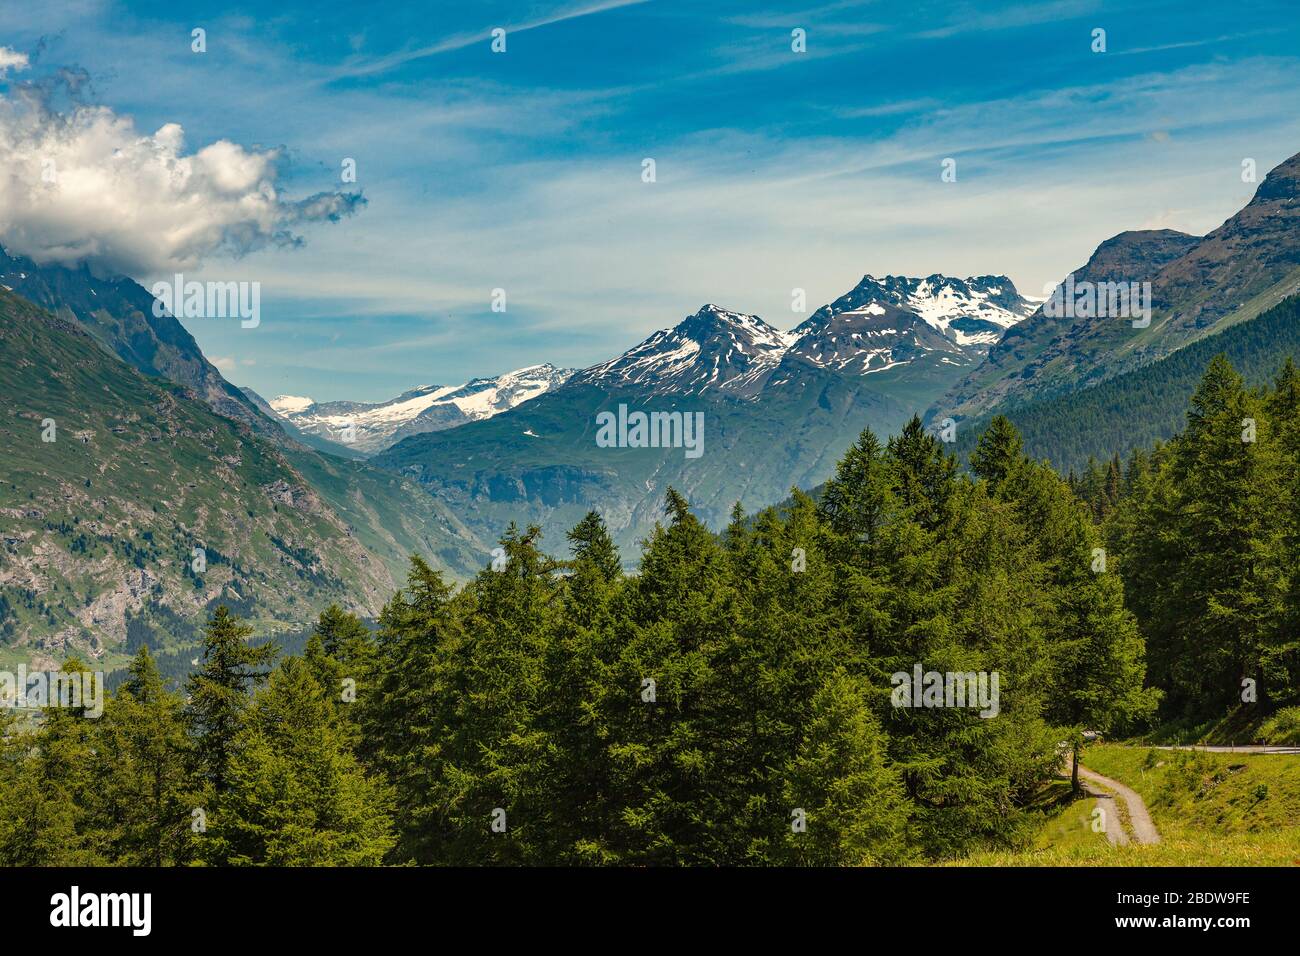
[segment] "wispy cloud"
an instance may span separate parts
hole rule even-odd
[[[1109,51],[1110,55],[1119,56],[1144,54],[1196,48],[1205,46],[1223,44],[1250,38],[1281,33],[1283,28],[1278,27],[1195,39],[1148,46],[1128,48],[1120,48]]]
[[[872,118],[927,111],[942,107],[944,102],[934,98],[924,98],[922,99],[906,99],[883,103],[866,107],[838,107],[833,110],[834,115],[845,119]]]
[[[583,365],[615,353],[709,301],[757,313],[784,327],[802,319],[789,309],[791,288],[806,288],[810,304],[829,301],[864,273],[1009,273],[1025,293],[1034,294],[1080,264],[1100,241],[1123,229],[1158,223],[1196,233],[1211,229],[1249,197],[1238,179],[1240,155],[1256,155],[1266,169],[1271,149],[1239,132],[1265,124],[1274,137],[1273,162],[1300,147],[1300,120],[1277,126],[1289,113],[1300,68],[1294,61],[1257,59],[930,109],[884,138],[868,142],[786,138],[728,129],[699,134],[658,151],[658,182],[641,183],[639,156],[520,161],[485,171],[482,192],[440,200],[434,221],[408,187],[375,189],[367,217],[315,236],[310,258],[266,252],[254,258],[268,297],[266,335],[275,335],[282,300],[310,299],[323,331],[334,317],[349,324],[353,350],[321,345],[311,362],[354,373],[423,380],[431,377],[424,355],[465,355],[459,372],[477,374],[533,359]],[[959,157],[958,183],[941,184],[938,163],[943,156]],[[508,290],[509,314],[488,313],[492,288]],[[360,317],[410,316],[421,325],[391,321],[357,327]],[[1149,134],[1167,130],[1177,134],[1160,143]],[[1160,167],[1156,178],[1135,172]]]
[[[933,39],[946,38],[966,33],[1016,29],[1078,17],[1098,10],[1101,5],[1095,0],[1051,0],[1051,2],[1018,5],[996,9],[980,9],[967,4],[959,5],[946,24],[933,29],[921,31],[915,34],[918,38]]]
[[[361,77],[387,72],[410,62],[466,48],[476,43],[488,42],[492,28],[506,29],[507,39],[512,35],[595,14],[648,2],[648,0],[598,0],[594,2],[561,8],[551,13],[522,22],[492,24],[480,30],[461,32],[424,47],[392,53],[378,58],[355,58],[342,66],[336,73],[336,77]]]
[[[42,36],[50,45],[18,79],[53,69],[53,61],[84,64],[118,117],[133,117],[136,139],[176,121],[198,145],[224,140],[281,156],[275,189],[301,195],[340,188],[340,161],[354,158],[366,213],[310,233],[309,255],[267,246],[240,261],[214,257],[194,278],[219,278],[232,269],[263,284],[263,322],[254,335],[214,324],[190,324],[204,349],[238,363],[231,370],[261,392],[376,399],[423,380],[457,381],[544,359],[575,366],[603,359],[712,300],[791,326],[790,289],[805,288],[811,305],[838,296],[864,272],[1006,272],[1029,294],[1078,265],[1097,243],[1120,230],[1155,222],[1196,233],[1212,228],[1250,197],[1239,176],[1241,158],[1256,158],[1261,171],[1300,148],[1294,28],[1261,0],[1268,28],[1235,34],[1234,15],[1189,8],[1173,29],[1163,7],[1067,0],[1045,4],[895,4],[796,0],[783,9],[728,0],[709,8],[668,0],[616,14],[636,1],[538,0],[513,17],[480,5],[385,6],[360,30],[339,6],[284,0],[273,20],[211,19],[207,56],[190,53],[187,21],[142,18],[121,0],[50,0],[37,19],[0,4],[0,38],[32,54]],[[487,57],[490,29],[508,30],[510,58]],[[1111,54],[1088,53],[1088,27],[1108,28]],[[939,162],[957,158],[958,182],[940,183]],[[490,312],[491,291],[508,291],[508,313]],[[807,53],[792,52],[790,29],[807,29]],[[640,162],[657,159],[658,182],[642,183]],[[481,55],[443,56],[482,43]]]

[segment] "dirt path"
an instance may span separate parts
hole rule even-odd
[[[1125,807],[1133,842],[1140,844],[1155,844],[1160,842],[1160,837],[1143,800],[1135,791],[1123,784],[1090,770],[1081,764],[1079,768],[1080,778],[1109,790]],[[1113,844],[1123,845],[1129,842],[1129,834],[1122,832],[1125,828],[1121,825],[1115,829],[1121,832],[1111,835],[1112,827],[1107,826],[1107,837]],[[1100,798],[1106,798],[1111,794],[1097,793],[1089,788],[1091,794]]]
[[[1219,753],[1274,754],[1300,754],[1300,747],[1281,745],[1255,745],[1150,745],[1153,749],[1201,751]],[[1125,745],[1139,747],[1146,745]]]
[[[1106,801],[1107,805],[1100,807],[1106,814],[1104,831],[1108,841],[1113,846],[1126,846],[1130,841],[1129,835],[1123,824],[1122,819],[1115,804],[1115,794],[1090,784],[1083,775],[1083,768],[1081,767],[1080,786],[1084,793],[1099,801]]]

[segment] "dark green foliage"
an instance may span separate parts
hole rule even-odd
[[[97,784],[93,792],[98,826],[102,831],[106,853],[113,861],[129,865],[165,866],[185,863],[192,857],[191,826],[195,797],[188,772],[192,757],[192,742],[186,733],[181,696],[166,689],[146,645],[141,647],[128,672],[127,679],[119,688],[96,729],[97,744],[93,771]]]
[[[87,717],[83,708],[47,707],[38,733],[9,726],[0,747],[4,775],[0,782],[0,864],[12,866],[95,866],[111,862],[101,841],[96,838],[94,801],[99,782],[93,777],[96,721]],[[65,673],[88,670],[82,662],[70,657],[60,670]]]
[[[1300,698],[1300,641],[1296,637],[1298,544],[1296,512],[1300,451],[1297,445],[1296,369],[1288,360],[1271,389],[1250,390],[1225,356],[1219,354],[1209,364],[1191,400],[1185,431],[1147,455],[1134,455],[1125,471],[1121,495],[1105,527],[1125,580],[1127,603],[1139,620],[1147,645],[1152,681],[1166,690],[1166,710],[1169,716],[1211,716],[1240,704],[1264,713]]]
[[[1047,458],[1061,473],[1083,471],[1091,457],[1104,462],[1116,454],[1125,459],[1132,453],[1173,437],[1182,427],[1184,411],[1210,359],[1222,352],[1250,384],[1263,384],[1275,373],[1281,356],[1300,354],[1300,297],[1291,297],[1252,320],[1236,324],[1175,351],[1167,357],[1115,377],[1089,389],[1054,398],[1046,398],[1002,411],[1022,434],[1026,450],[1034,458]],[[960,455],[970,451],[986,426],[980,419],[963,424],[956,447]]]
[[[186,717],[196,742],[195,755],[198,775],[215,796],[220,796],[226,788],[228,767],[237,747],[237,739],[252,689],[267,678],[267,669],[278,652],[274,645],[255,647],[246,642],[253,629],[240,623],[224,605],[215,610],[205,630],[201,668],[188,681]]]
[[[228,771],[229,792],[221,800],[215,826],[205,839],[220,844],[226,864],[283,866],[378,865],[397,840],[392,832],[393,796],[387,782],[364,771],[351,746],[352,739],[333,702],[335,689],[320,680],[309,659],[287,658],[272,675],[266,690],[258,695],[240,731],[239,742]]]
[[[248,641],[250,629],[220,607],[207,623],[201,669],[188,680],[188,704],[166,688],[145,642],[101,720],[73,708],[50,708],[35,727],[0,726],[0,860],[8,863],[286,865],[863,865],[934,861],[1025,842],[1035,794],[1060,768],[1062,742],[1081,743],[1085,729],[1114,735],[1144,724],[1162,697],[1167,710],[1223,710],[1253,680],[1264,709],[1295,701],[1299,676],[1300,376],[1289,362],[1269,390],[1249,390],[1225,359],[1213,361],[1194,394],[1184,434],[1123,461],[1111,454],[1066,480],[1028,454],[1011,420],[993,419],[971,456],[972,476],[914,419],[886,444],[864,430],[817,499],[795,489],[785,504],[748,517],[738,506],[722,534],[711,532],[674,488],[665,492],[663,518],[643,543],[637,573],[628,575],[601,515],[589,511],[569,533],[567,558],[547,556],[536,527],[507,529],[496,559],[458,592],[421,558],[412,556],[405,587],[388,602],[374,632],[335,605],[321,614],[301,651],[270,672],[275,647]],[[997,700],[915,707],[903,693],[917,672],[998,681]]]
[[[1022,807],[1056,766],[1062,736],[1143,711],[1141,647],[1115,575],[1101,580],[1089,567],[1098,533],[1064,481],[1020,456],[1014,430],[1004,429],[997,483],[959,477],[954,458],[915,420],[885,447],[866,431],[841,463],[819,503],[796,490],[787,506],[748,518],[737,508],[723,536],[712,535],[673,488],[665,495],[665,519],[645,542],[637,575],[625,576],[600,517],[589,513],[569,535],[572,557],[555,563],[536,549],[537,530],[506,532],[504,556],[456,596],[417,558],[409,586],[383,613],[376,689],[362,709],[369,763],[396,783],[400,842],[388,859],[423,863],[854,864],[951,857],[983,845],[1011,845],[1022,838]],[[892,675],[924,670],[998,673],[1001,693],[996,715],[969,707],[908,709],[895,706]]]

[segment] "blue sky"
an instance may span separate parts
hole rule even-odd
[[[1241,182],[1241,161],[1249,156],[1263,172],[1300,149],[1300,22],[1291,3],[1216,4],[1091,2],[754,4],[603,0],[395,4],[340,2],[193,3],[182,0],[46,0],[0,6],[0,45],[32,56],[27,82],[71,66],[87,71],[90,98],[133,122],[142,135],[178,123],[190,151],[220,140],[283,151],[278,187],[296,199],[327,190],[361,189],[367,203],[355,216],[301,227],[302,246],[207,256],[187,277],[254,280],[262,283],[262,322],[255,330],[212,318],[185,322],[230,380],[264,393],[379,401],[423,383],[453,383],[540,361],[583,367],[616,354],[710,302],[759,315],[785,329],[804,318],[790,309],[792,288],[806,288],[809,310],[845,292],[864,274],[1006,274],[1031,295],[1083,262],[1098,242],[1123,229],[1165,227],[1208,232],[1250,198],[1254,185]],[[343,158],[357,160],[356,186],[338,181]],[[494,26],[508,31],[504,55],[489,49]],[[207,30],[207,53],[190,52],[194,27]],[[957,182],[939,180],[945,157],[957,159]],[[490,311],[492,289],[506,289],[507,312]],[[791,52],[793,28],[806,30],[807,53]],[[1093,29],[1106,30],[1106,53],[1091,51]],[[657,182],[640,180],[646,157],[656,160]]]

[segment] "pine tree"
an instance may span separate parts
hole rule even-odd
[[[1170,474],[1179,492],[1171,530],[1184,552],[1182,568],[1172,576],[1166,607],[1170,614],[1163,637],[1172,643],[1174,683],[1185,700],[1222,706],[1237,700],[1247,679],[1256,681],[1260,692],[1265,694],[1271,683],[1262,668],[1284,593],[1282,532],[1274,506],[1283,493],[1281,481],[1282,456],[1262,403],[1244,388],[1241,378],[1221,354],[1210,363],[1192,399],[1186,431],[1174,443]]]
[[[1009,419],[1002,415],[996,415],[990,422],[979,438],[977,446],[970,456],[970,465],[973,473],[996,487],[1016,470],[1025,459],[1021,436]]]
[[[100,831],[115,865],[154,866],[179,865],[190,860],[192,812],[196,804],[195,786],[190,777],[192,744],[185,727],[182,698],[166,689],[147,645],[142,645],[97,727],[93,798]]]
[[[941,526],[949,517],[949,504],[953,489],[957,466],[955,458],[947,453],[938,439],[923,428],[920,418],[914,415],[898,436],[889,440],[887,453],[894,466],[895,495],[901,507],[928,532]]]
[[[612,796],[622,811],[607,844],[623,863],[668,864],[722,862],[737,838],[733,784],[719,765],[735,740],[717,714],[735,710],[713,670],[711,660],[733,631],[725,554],[679,493],[670,488],[665,497],[668,527],[656,526],[643,553],[639,573],[629,584],[622,629],[629,635],[612,669],[609,711]]]
[[[859,560],[872,563],[878,551],[880,538],[889,515],[896,507],[893,497],[893,477],[884,459],[882,446],[871,430],[864,430],[857,441],[837,464],[835,475],[825,485],[820,503],[821,514],[831,529]],[[841,558],[848,560],[850,556],[846,554]]]
[[[546,692],[539,696],[535,725],[545,736],[545,760],[529,765],[520,784],[526,805],[546,808],[547,822],[535,833],[536,853],[544,862],[597,864],[618,862],[608,839],[620,809],[611,803],[611,770],[608,750],[612,741],[608,721],[609,697],[618,692],[611,668],[619,650],[618,606],[624,583],[619,556],[602,519],[592,511],[567,535],[571,553],[561,606],[549,623],[543,663],[542,682]]]
[[[908,859],[907,830],[909,807],[896,773],[886,764],[883,734],[871,708],[867,691],[841,669],[831,673],[812,701],[810,716],[796,752],[784,771],[783,803],[788,808],[784,852],[788,862],[818,866],[896,864]]]
[[[620,577],[622,573],[621,558],[600,514],[594,510],[588,512],[574,528],[567,533],[575,564],[581,563],[586,567],[597,572],[604,581],[611,582]]]
[[[357,744],[360,740],[359,711],[355,704],[373,691],[378,655],[377,645],[369,630],[359,618],[343,611],[336,605],[331,605],[320,616],[304,649],[304,660],[322,685],[328,689],[329,696],[345,723],[343,729]]]
[[[68,701],[55,701],[52,694],[42,711],[42,719],[35,731],[18,731],[4,741],[3,756],[17,763],[7,784],[7,799],[0,807],[0,864],[11,866],[102,866],[111,862],[95,828],[96,819],[90,799],[96,785],[94,770],[96,720],[88,716],[87,706],[61,706]],[[80,658],[68,657],[60,668],[62,674],[79,674],[94,679]]]
[[[187,686],[186,718],[195,741],[196,770],[200,781],[215,798],[225,791],[227,768],[237,746],[236,742],[252,689],[266,680],[268,667],[278,652],[273,644],[255,647],[246,642],[253,631],[232,615],[228,607],[222,605],[217,608],[205,627],[202,662],[199,671],[190,677]]]
[[[291,656],[274,672],[267,687],[259,692],[239,731],[226,776],[228,787],[222,794],[217,826],[210,838],[220,842],[229,865],[304,866],[371,866],[380,864],[397,840],[392,831],[393,794],[382,778],[367,775],[354,756],[331,699],[332,689],[322,684],[303,659]]]
[[[542,680],[550,623],[563,595],[558,563],[538,549],[539,529],[531,526],[521,533],[512,525],[500,542],[507,558],[503,569],[486,568],[465,588],[464,639],[455,665],[458,678],[471,691],[458,699],[442,763],[446,767],[439,800],[452,835],[446,848],[456,862],[534,863],[546,844],[552,809],[530,783],[549,769],[548,741],[539,717],[544,691]],[[504,829],[492,829],[504,819]]]
[[[785,798],[786,774],[811,714],[813,701],[829,670],[854,663],[854,647],[832,601],[835,595],[835,574],[828,556],[829,537],[818,521],[817,506],[811,497],[795,488],[785,509],[765,508],[741,531],[726,536],[733,625],[727,637],[714,644],[709,662],[717,690],[712,692],[714,722],[728,729],[729,742],[720,757],[715,777],[727,785],[713,784],[714,790],[727,794],[724,812],[732,825],[719,832],[721,862],[759,864],[785,860],[784,837],[790,825],[790,805]]]
[[[1273,623],[1271,639],[1260,661],[1266,689],[1276,704],[1300,702],[1300,371],[1289,356],[1276,377],[1273,392],[1267,402],[1267,412],[1282,468],[1276,512],[1280,517],[1282,564],[1288,570],[1283,609]]]
[[[447,729],[452,725],[458,698],[473,691],[453,665],[464,637],[452,597],[453,589],[418,556],[412,556],[405,589],[395,594],[380,615],[373,691],[358,701],[358,717],[366,746],[360,753],[369,768],[394,784],[397,800],[395,819],[398,841],[389,857],[394,862],[414,861],[423,864],[448,861],[443,851],[451,833],[437,800],[443,768],[432,759],[441,756],[449,744]]]
[[[320,638],[323,652],[340,663],[346,671],[356,670],[363,674],[375,660],[375,643],[369,630],[359,618],[342,610],[337,604],[331,604],[319,617],[312,631]]]

